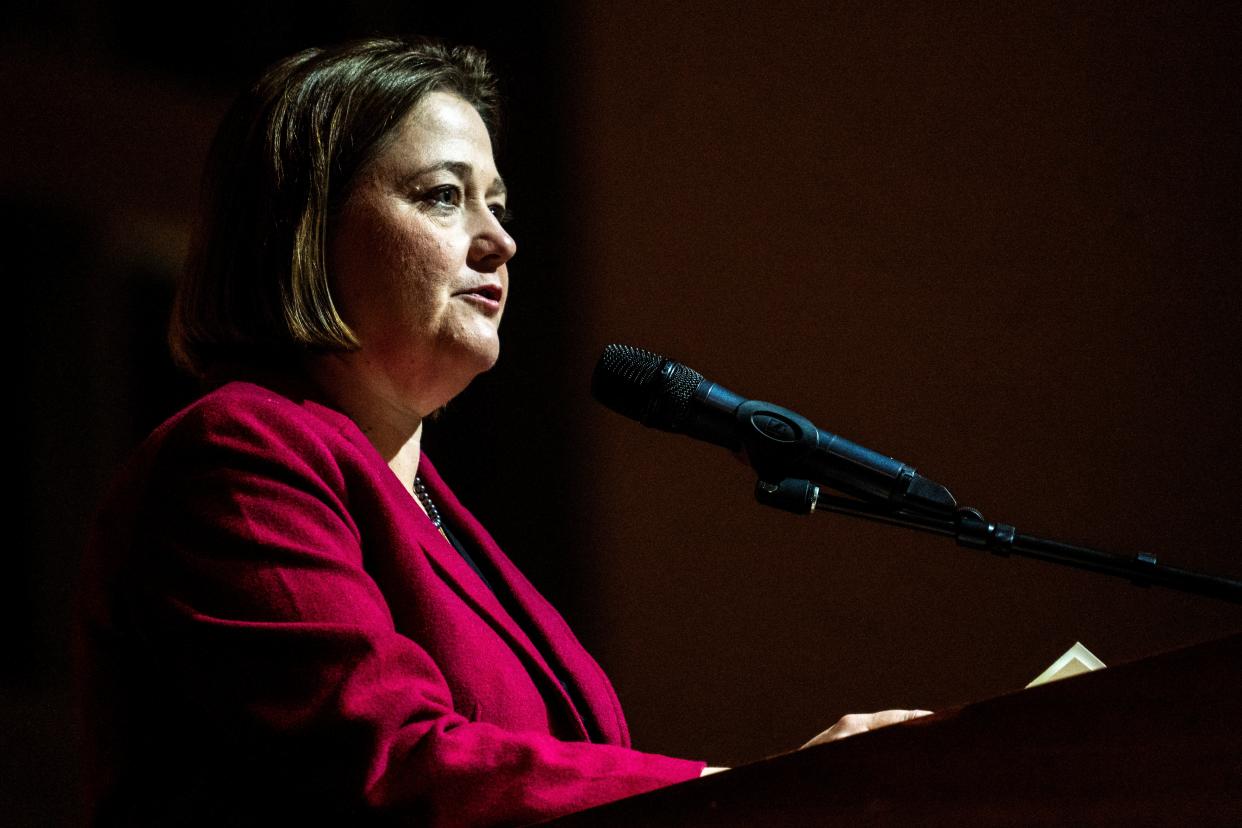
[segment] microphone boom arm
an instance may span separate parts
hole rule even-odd
[[[989,551],[1001,557],[1012,554],[1127,579],[1140,586],[1154,585],[1234,603],[1242,603],[1242,581],[1216,575],[1191,571],[1161,564],[1155,555],[1142,552],[1129,556],[1022,533],[1012,525],[990,522],[974,507],[959,508],[950,516],[887,506],[872,502],[825,494],[812,481],[787,479],[774,482],[761,480],[756,485],[756,498],[761,504],[800,514],[827,511],[954,538],[961,546]]]

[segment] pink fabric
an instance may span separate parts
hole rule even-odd
[[[366,813],[402,817],[401,825],[511,825],[543,819],[699,776],[702,763],[634,751],[613,687],[562,620],[454,497],[425,458],[420,470],[441,510],[471,548],[494,567],[520,607],[521,627],[432,525],[352,420],[312,400],[287,397],[255,384],[231,382],[168,421],[145,443],[98,519],[84,580],[88,720],[94,722],[98,784],[92,796],[97,822],[155,823],[361,820]],[[573,689],[577,707],[556,676]]]

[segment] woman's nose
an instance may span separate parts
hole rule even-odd
[[[468,264],[474,269],[481,272],[493,272],[506,263],[516,252],[516,242],[500,223],[499,219],[487,209],[471,241]]]

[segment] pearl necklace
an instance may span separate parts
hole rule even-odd
[[[421,476],[416,475],[413,485],[413,492],[416,497],[423,507],[432,523],[435,528],[444,533],[442,516],[438,508],[433,501]]]

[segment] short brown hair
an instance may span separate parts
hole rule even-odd
[[[493,135],[498,125],[498,94],[485,55],[477,49],[425,40],[369,39],[326,49],[309,49],[275,63],[228,111],[214,139],[205,174],[203,215],[175,301],[168,333],[176,363],[202,378],[223,368],[276,361],[311,351],[354,349],[360,344],[333,304],[326,269],[325,240],[330,220],[348,195],[355,175],[382,148],[401,119],[430,91],[450,91],[474,106]]]

